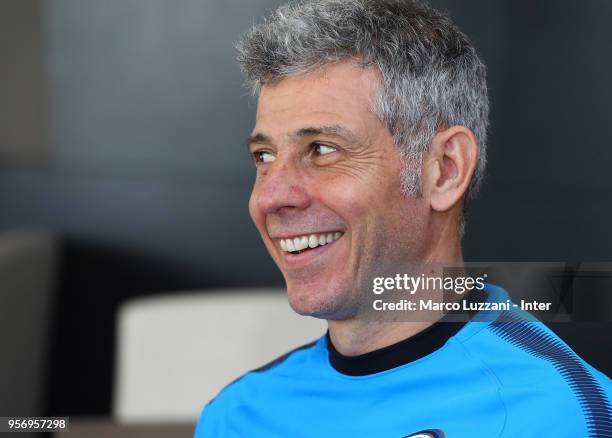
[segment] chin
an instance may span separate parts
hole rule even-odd
[[[349,291],[336,289],[319,285],[298,285],[296,286],[288,284],[287,289],[289,303],[293,310],[300,315],[316,317],[316,318],[336,320],[348,319],[356,314],[355,299]]]

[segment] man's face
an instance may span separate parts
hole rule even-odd
[[[318,71],[286,78],[275,84],[264,86],[259,97],[255,127],[249,141],[257,166],[257,174],[249,205],[250,213],[268,250],[285,277],[290,304],[296,312],[331,319],[346,319],[356,315],[360,295],[371,290],[371,278],[391,266],[411,260],[423,260],[425,248],[424,228],[429,211],[423,199],[404,197],[400,191],[400,158],[391,134],[372,111],[378,80],[378,70],[358,67],[347,61],[328,66]]]

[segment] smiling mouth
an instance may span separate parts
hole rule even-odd
[[[335,232],[312,234],[297,236],[292,238],[278,239],[277,241],[282,251],[294,254],[299,254],[301,253],[317,247],[329,244],[339,239],[344,233],[337,231]]]

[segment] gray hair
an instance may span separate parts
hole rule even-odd
[[[419,195],[421,171],[423,156],[438,129],[459,125],[470,128],[478,141],[479,153],[475,172],[466,195],[467,201],[475,195],[481,184],[486,162],[486,136],[489,109],[486,82],[486,70],[469,39],[453,24],[448,16],[417,1],[403,0],[315,0],[294,2],[281,6],[263,22],[249,29],[238,44],[239,61],[254,94],[258,93],[263,85],[281,80],[285,77],[311,71],[330,63],[354,58],[363,66],[377,66],[381,74],[381,85],[373,110],[393,136],[402,160],[401,189],[405,195]]]

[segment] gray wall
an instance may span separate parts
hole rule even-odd
[[[48,160],[0,164],[0,230],[26,225],[51,228],[64,238],[64,261],[60,285],[50,372],[53,383],[47,401],[53,413],[100,413],[109,409],[115,309],[123,300],[135,295],[172,290],[244,284],[278,284],[282,279],[267,256],[246,211],[253,171],[243,142],[253,123],[254,104],[243,87],[232,44],[251,22],[281,1],[193,0],[53,0],[44,4],[44,73],[40,95],[46,95]],[[612,205],[610,200],[612,151],[607,130],[612,121],[607,107],[612,100],[612,59],[610,55],[612,3],[606,1],[436,0],[431,3],[449,10],[459,24],[475,41],[488,65],[492,109],[488,180],[480,200],[473,204],[464,251],[470,260],[610,260]],[[585,344],[581,336],[596,339],[606,331],[591,327],[585,336],[573,328],[566,333],[596,366],[611,369],[610,358]]]
[[[582,2],[517,0],[505,2],[500,6],[503,22],[466,23],[465,29],[478,41],[486,41],[489,30],[501,25],[499,46],[487,48],[491,76],[490,86],[493,105],[488,181],[481,200],[476,206],[469,226],[466,253],[475,259],[500,258],[516,260],[549,260],[562,261],[611,260],[612,232],[609,227],[612,216],[612,205],[609,201],[612,193],[612,142],[606,131],[612,120],[609,104],[612,100],[612,57],[609,47],[612,42],[612,28],[608,25],[612,15],[612,2],[594,0]],[[472,18],[479,15],[474,7]]]
[[[234,59],[232,44],[253,19],[267,6],[264,2],[165,0],[85,2],[76,0],[46,2],[46,80],[48,99],[49,160],[41,166],[5,166],[0,175],[0,200],[3,206],[0,227],[28,224],[50,226],[76,240],[113,246],[158,257],[171,264],[208,276],[222,277],[233,269],[238,253],[251,263],[248,273],[264,282],[270,270],[244,208],[248,195],[252,169],[243,144],[254,115],[240,86],[242,80]]]
[[[0,75],[0,163],[7,161],[16,162],[25,160],[32,161],[44,159],[46,155],[45,120],[44,66],[43,51],[44,32],[42,26],[44,12],[40,0],[10,0],[0,3],[0,57],[2,61]]]

